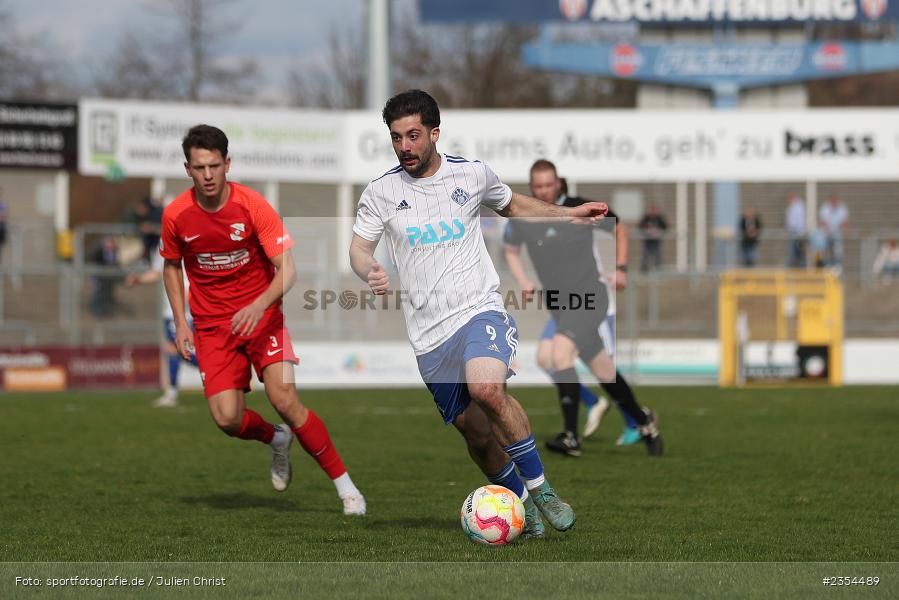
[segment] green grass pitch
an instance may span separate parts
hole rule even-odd
[[[4,563],[0,596],[26,591],[8,587],[21,562],[283,563],[251,569],[257,574],[287,563],[322,563],[315,573],[353,573],[349,579],[332,585],[325,597],[363,587],[378,597],[377,582],[392,581],[406,591],[427,583],[430,597],[452,597],[453,583],[513,569],[523,581],[542,573],[524,593],[542,585],[596,597],[609,590],[628,594],[643,568],[653,570],[655,585],[664,585],[667,570],[646,563],[672,563],[670,577],[703,571],[712,581],[715,565],[682,566],[686,563],[787,563],[787,570],[800,563],[891,563],[842,574],[807,566],[810,590],[821,592],[821,575],[895,575],[876,586],[882,593],[899,575],[899,469],[899,389],[893,387],[728,390],[700,387],[649,387],[638,390],[641,400],[658,411],[667,451],[663,459],[648,458],[642,444],[620,449],[613,444],[623,421],[612,409],[595,438],[585,441],[585,455],[575,459],[542,452],[549,480],[579,514],[572,532],[492,549],[468,542],[459,525],[459,508],[469,491],[484,483],[454,428],[444,426],[426,390],[301,391],[301,398],[324,419],[354,479],[367,498],[369,514],[363,518],[344,518],[332,485],[297,443],[293,447],[294,481],[287,493],[273,492],[269,480],[269,450],[259,443],[229,439],[215,428],[200,394],[183,394],[183,407],[167,410],[150,408],[151,393],[3,394],[0,433],[0,558]],[[557,432],[561,419],[553,390],[543,389],[512,390],[528,411],[539,442]],[[276,416],[261,393],[252,393],[247,403],[271,420]],[[744,575],[751,579],[772,566],[748,566]],[[302,564],[296,584],[316,580]]]

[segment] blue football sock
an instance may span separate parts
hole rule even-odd
[[[487,476],[488,480],[494,484],[504,486],[512,491],[521,498],[525,498],[525,489],[524,484],[515,472],[515,464],[511,460],[501,471],[495,474]]]
[[[544,468],[541,460],[537,452],[534,436],[530,435],[524,439],[503,448],[515,464],[520,474],[526,481],[539,480],[543,479]]]
[[[178,354],[169,354],[168,357],[169,379],[169,385],[173,388],[177,388],[178,376],[180,368],[181,358]]]
[[[587,407],[592,407],[598,403],[598,396],[591,391],[586,385],[580,384],[580,398],[582,403]]]

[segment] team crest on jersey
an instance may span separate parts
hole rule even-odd
[[[461,206],[465,205],[470,199],[470,194],[465,190],[459,187],[457,187],[452,193],[451,197],[454,202]]]
[[[231,230],[230,237],[233,241],[242,241],[244,235],[246,231],[245,223],[235,223],[230,225]]]

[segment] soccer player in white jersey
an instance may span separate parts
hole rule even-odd
[[[603,216],[608,208],[601,202],[571,208],[549,205],[511,191],[486,164],[438,152],[440,113],[436,101],[424,91],[410,90],[392,97],[382,111],[400,164],[366,186],[359,202],[350,251],[352,269],[378,296],[387,293],[390,283],[385,270],[372,256],[384,233],[392,259],[398,268],[407,328],[422,376],[446,424],[452,423],[465,438],[470,456],[491,482],[510,488],[524,500],[526,511],[525,537],[542,537],[545,531],[540,514],[556,529],[563,532],[574,525],[575,513],[556,493],[545,477],[528,418],[518,401],[507,392],[506,381],[518,341],[514,319],[505,312],[497,275],[480,232],[480,207],[484,205],[507,217],[568,218],[590,224]]]
[[[166,356],[167,380],[161,396],[154,400],[153,406],[159,408],[172,408],[178,406],[178,381],[181,364],[184,359],[177,349],[175,342],[175,331],[174,316],[163,286],[160,285],[162,296],[161,300],[163,329],[166,340],[163,346],[163,352]],[[140,273],[129,275],[126,279],[126,285],[152,284],[161,282],[164,261],[158,252],[152,252],[151,257],[151,269]],[[192,323],[187,302],[187,294],[185,294],[185,309],[191,328]],[[198,367],[195,354],[191,354],[190,363]],[[184,288],[186,293],[188,286],[185,278]]]

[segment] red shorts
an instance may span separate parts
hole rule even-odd
[[[223,391],[234,389],[250,391],[251,364],[261,382],[263,369],[271,364],[287,361],[296,365],[299,361],[294,353],[290,336],[284,325],[283,314],[279,308],[266,312],[254,331],[248,336],[232,335],[230,322],[221,322],[207,325],[195,322],[195,349],[205,393],[207,398]]]

